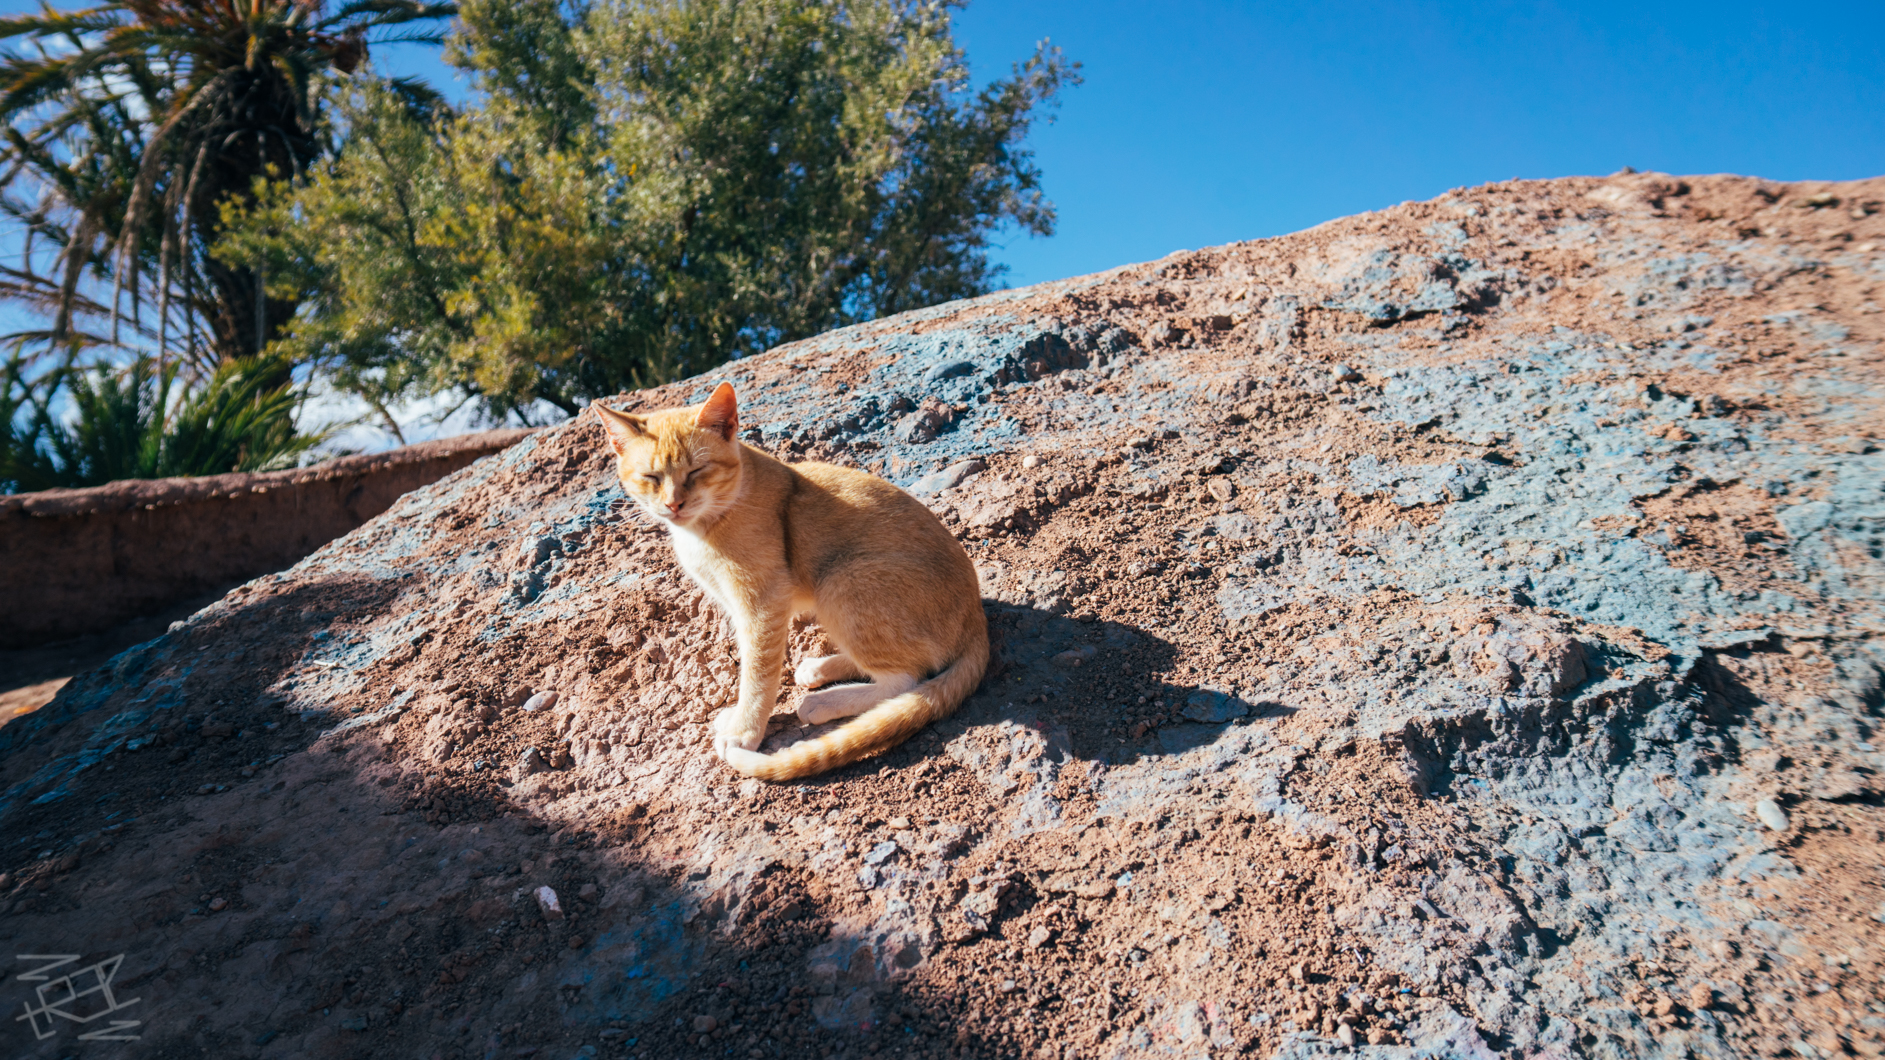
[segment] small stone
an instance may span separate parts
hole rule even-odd
[[[540,750],[534,746],[524,748],[520,754],[513,771],[515,779],[520,780],[530,775],[547,770],[549,765]]]
[[[1292,965],[1290,969],[1290,978],[1296,982],[1303,982],[1306,980],[1307,970],[1304,963],[1299,962]]]
[[[1764,799],[1756,803],[1754,809],[1756,816],[1766,828],[1776,831],[1786,831],[1790,825],[1789,815],[1774,800]]]
[[[1052,938],[1052,932],[1043,925],[1032,930],[1025,942],[1030,949],[1039,949],[1046,945]]]
[[[594,897],[597,892],[597,886],[592,882],[582,884],[579,890],[578,897],[586,900]]]
[[[1211,496],[1221,503],[1227,503],[1235,497],[1237,492],[1236,487],[1228,478],[1212,478],[1207,485],[1207,489]]]
[[[1078,667],[1097,656],[1098,652],[1097,648],[1091,645],[1084,645],[1063,651],[1053,656],[1052,661],[1056,666],[1064,668],[1073,668]]]
[[[911,828],[911,822],[909,818],[904,816],[892,816],[886,823],[890,828],[899,830]]]
[[[912,484],[909,491],[913,494],[920,496],[936,493],[955,487],[972,474],[978,473],[986,468],[986,464],[980,458],[973,458],[956,462],[918,480]]]
[[[1347,1023],[1341,1023],[1338,1027],[1336,1033],[1337,1038],[1344,1048],[1353,1048],[1356,1044],[1356,1035],[1351,1025]]]
[[[1016,981],[1012,979],[1002,980],[1002,982],[999,987],[999,992],[1005,995],[1015,992],[1017,985]]]
[[[554,889],[546,885],[538,887],[535,893],[535,897],[545,919],[554,921],[563,919],[564,915],[558,896]]]
[[[1705,984],[1697,983],[1692,986],[1689,993],[1689,1008],[1696,1011],[1708,1010],[1713,1005],[1713,990]]]
[[[698,1034],[711,1034],[718,1026],[718,1021],[712,1015],[701,1015],[695,1017],[692,1022],[693,1031]]]
[[[585,940],[580,936],[571,936],[568,941],[568,948],[572,950],[577,950],[582,948]]]
[[[219,912],[228,906],[227,900],[221,897],[217,897],[208,902],[208,908],[213,912]]]
[[[559,692],[552,690],[544,690],[530,696],[523,704],[521,709],[527,712],[536,712],[549,709],[555,705],[559,698]]]
[[[1652,1005],[1652,1011],[1655,1016],[1660,1017],[1671,1015],[1675,1009],[1675,1002],[1667,996],[1659,996]]]
[[[880,865],[894,855],[899,849],[897,842],[887,840],[877,844],[863,856],[867,865]]]
[[[1034,469],[1040,467],[1044,462],[1043,458],[1036,454],[1029,454],[1022,459],[1022,467],[1026,469]]]
[[[971,374],[977,370],[977,364],[964,360],[941,363],[927,371],[924,377],[926,382],[934,383],[949,379]]]
[[[1335,365],[1331,371],[1332,378],[1340,382],[1352,382],[1359,381],[1362,377],[1360,373],[1348,365]]]

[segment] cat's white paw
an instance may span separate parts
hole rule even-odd
[[[823,659],[815,657],[807,657],[799,663],[794,672],[794,681],[798,686],[809,688],[828,682],[821,677]]]
[[[822,701],[814,695],[808,695],[801,703],[796,712],[800,723],[808,726],[821,724],[843,715],[828,700]]]
[[[802,660],[793,672],[795,681],[800,687],[812,688],[838,682],[854,681],[865,678],[853,659],[843,653],[820,657],[808,657]]]
[[[764,723],[755,728],[744,725],[738,707],[722,709],[715,717],[713,727],[713,742],[715,753],[724,760],[728,759],[730,750],[755,751],[766,735]]]

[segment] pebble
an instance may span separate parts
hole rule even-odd
[[[1331,372],[1332,377],[1338,382],[1353,382],[1362,379],[1361,374],[1349,366],[1345,365],[1335,365]]]
[[[926,372],[924,378],[926,382],[933,383],[974,373],[977,369],[977,364],[965,360],[949,362],[937,365]]]
[[[514,771],[515,778],[520,779],[531,774],[549,769],[549,765],[539,748],[532,746],[525,748],[519,755]]]
[[[864,861],[869,865],[880,865],[896,853],[899,848],[897,842],[887,840],[877,844],[864,855]]]
[[[559,899],[554,889],[546,885],[538,888],[535,892],[535,898],[546,920],[562,920],[564,915]]]
[[[227,900],[221,897],[217,897],[208,903],[208,908],[213,912],[218,912],[227,907],[228,903]]]
[[[1078,647],[1065,650],[1053,656],[1052,661],[1056,666],[1064,668],[1072,668],[1079,667],[1097,655],[1097,648],[1091,645],[1083,645]]]
[[[1356,1044],[1356,1038],[1355,1033],[1351,1025],[1347,1023],[1341,1023],[1337,1029],[1337,1037],[1344,1048],[1353,1048]]]
[[[986,463],[978,458],[970,458],[949,465],[918,480],[910,486],[910,492],[919,496],[936,493],[955,487],[969,476],[986,469]]]
[[[545,690],[531,696],[523,703],[522,710],[529,712],[534,712],[548,709],[554,706],[559,698],[559,692],[552,690]]]
[[[1697,983],[1692,986],[1689,993],[1689,1006],[1692,1010],[1699,1011],[1705,1010],[1711,1007],[1713,1003],[1713,990],[1705,984]]]
[[[702,1015],[694,1018],[692,1025],[694,1032],[701,1034],[709,1034],[717,1028],[718,1024],[716,1018],[710,1015]]]
[[[1026,469],[1034,469],[1039,467],[1045,462],[1039,455],[1033,454],[1029,454],[1022,459],[1022,467]]]
[[[886,822],[890,828],[902,830],[907,829],[911,826],[910,818],[902,816],[893,816]]]
[[[1790,825],[1789,815],[1773,800],[1765,798],[1754,805],[1755,814],[1764,826],[1773,831],[1786,831]]]
[[[1026,941],[1027,946],[1031,949],[1039,949],[1052,939],[1052,933],[1048,928],[1041,926],[1034,929],[1029,935]]]

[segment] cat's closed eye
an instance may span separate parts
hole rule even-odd
[[[691,487],[695,479],[701,472],[705,470],[705,466],[695,468],[689,471],[685,477],[683,484],[686,487]]]

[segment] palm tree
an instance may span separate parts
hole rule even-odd
[[[159,371],[173,349],[200,379],[219,364],[255,355],[296,310],[296,303],[266,296],[263,269],[234,267],[211,256],[225,205],[246,205],[259,178],[295,176],[329,151],[319,119],[325,73],[351,74],[367,56],[369,44],[411,41],[439,43],[438,21],[456,14],[456,4],[415,0],[349,0],[329,12],[323,0],[118,0],[87,9],[0,18],[0,41],[22,42],[0,57],[0,121],[7,123],[0,149],[0,214],[19,222],[19,266],[0,266],[0,296],[40,310],[48,325],[7,335],[16,351],[62,352],[69,366],[88,345],[155,347]],[[394,88],[422,106],[436,105],[436,96],[418,83],[395,81]]]

